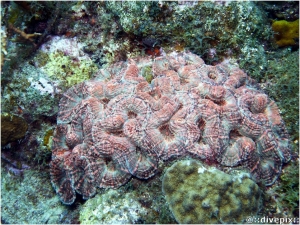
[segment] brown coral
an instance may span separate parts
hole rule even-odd
[[[53,153],[51,165],[51,177],[53,185],[61,200],[66,204],[73,204],[77,192],[87,199],[96,193],[96,187],[104,187],[117,188],[125,183],[133,176],[144,179],[155,175],[159,160],[168,160],[178,157],[188,155],[207,161],[215,162],[225,167],[241,167],[249,169],[255,179],[265,181],[266,185],[272,185],[281,172],[282,163],[289,161],[290,155],[288,136],[276,104],[254,85],[252,80],[241,70],[232,64],[226,63],[215,66],[205,65],[202,59],[192,53],[172,53],[166,56],[155,58],[153,62],[150,57],[133,59],[115,64],[105,70],[99,70],[96,78],[73,87],[66,92],[60,102],[60,109],[58,117],[58,124],[53,140]],[[154,78],[150,85],[141,75],[142,68],[146,66],[152,68]]]
[[[3,113],[5,114],[1,114],[1,145],[5,145],[9,143],[10,142],[16,141],[24,137],[27,131],[28,127],[28,125],[25,120],[21,117],[16,116],[11,114]]]

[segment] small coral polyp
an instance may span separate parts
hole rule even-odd
[[[117,188],[126,183],[132,176],[143,179],[147,179],[155,175],[159,160],[167,161],[178,157],[189,156],[210,162],[215,162],[224,167],[235,167],[248,169],[255,180],[263,180],[266,185],[272,185],[280,174],[282,165],[290,160],[290,145],[287,132],[276,105],[268,96],[258,89],[254,81],[236,66],[227,62],[215,66],[205,65],[202,59],[190,52],[174,53],[153,59],[149,57],[131,59],[126,62],[120,62],[98,71],[95,78],[72,87],[62,96],[53,143],[53,153],[50,165],[52,183],[62,202],[66,204],[72,204],[76,197],[76,192],[82,195],[85,200],[96,194],[96,187]],[[144,67],[151,68],[154,79],[150,83],[141,75]]]

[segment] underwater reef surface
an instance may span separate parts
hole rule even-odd
[[[172,164],[186,160],[195,160],[204,164],[209,170],[215,167],[231,177],[234,167],[258,185],[261,192],[258,211],[254,210],[257,218],[299,218],[299,167],[298,163],[299,123],[299,6],[296,1],[282,2],[209,1],[137,2],[124,1],[116,2],[5,2],[1,1],[1,143],[1,223],[174,223],[182,221],[192,221],[190,215],[180,212],[180,221],[177,211],[180,207],[191,212],[198,195],[188,194],[188,200],[174,205],[168,201],[167,193],[162,191],[162,182]],[[69,94],[95,90],[91,93],[101,93],[101,87],[105,97],[95,94],[94,99],[81,94],[65,113],[61,110]],[[241,72],[236,81],[246,88],[230,86],[231,69],[222,68],[235,60]],[[200,110],[200,124],[188,119],[194,111],[186,108],[195,99],[194,95],[200,96],[199,104],[193,105]],[[188,60],[177,68],[170,59],[170,52],[175,55],[189,55],[197,58],[197,62]],[[247,127],[232,119],[234,107],[226,114],[229,104],[237,105],[236,114],[252,124]],[[100,144],[88,150],[93,156],[80,153],[94,143],[96,135]],[[211,117],[205,117],[201,108],[204,102],[214,102],[207,105],[206,110]],[[144,134],[149,132],[149,124],[154,124],[151,129],[153,138],[147,141]],[[139,100],[144,102],[136,112],[126,110],[137,105]],[[54,146],[75,151],[68,155],[69,150],[51,152]],[[199,90],[185,98],[183,93],[193,88]],[[61,203],[69,189],[69,197],[68,206]],[[208,74],[199,76],[200,70],[200,63]],[[71,113],[72,119],[67,123],[69,109],[79,110]],[[67,129],[58,135],[57,125]],[[234,214],[234,208],[227,207],[226,212]],[[84,131],[77,127],[78,122],[83,124]],[[86,123],[100,116],[98,122]],[[204,208],[210,205],[207,199],[203,203]],[[91,134],[85,140],[80,134]],[[82,108],[74,107],[82,100]],[[217,200],[218,194],[213,194],[212,201]],[[100,86],[94,85],[90,80],[97,81]],[[88,88],[75,90],[75,86]],[[214,129],[213,122],[221,129]],[[84,140],[85,144],[74,147]],[[226,71],[220,74],[219,67]],[[143,104],[148,110],[143,113]],[[177,184],[177,193],[182,193]],[[121,132],[120,127],[129,128]],[[141,94],[137,101],[136,92]],[[164,112],[161,118],[157,112]],[[228,132],[233,126],[235,132]],[[118,137],[111,142],[111,136]],[[209,72],[213,67],[214,73]]]

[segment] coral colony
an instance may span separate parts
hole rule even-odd
[[[207,169],[198,160],[184,160],[175,162],[166,172],[163,178],[163,191],[169,204],[172,212],[175,217],[177,222],[185,224],[195,224],[199,223],[204,224],[217,224],[221,219],[222,223],[242,223],[244,218],[250,215],[256,215],[260,208],[262,203],[261,192],[257,184],[253,181],[244,173],[233,175],[229,175],[213,167]]]
[[[290,160],[290,149],[288,135],[275,102],[257,88],[255,82],[236,66],[226,61],[215,66],[205,65],[203,60],[190,52],[181,53],[174,52],[165,56],[158,57],[153,60],[149,57],[130,59],[125,62],[116,63],[105,69],[101,69],[93,80],[86,81],[69,89],[62,97],[53,142],[51,168],[51,181],[63,204],[72,204],[76,197],[76,193],[81,194],[85,200],[96,194],[96,187],[117,188],[127,182],[132,176],[146,180],[156,174],[159,160],[167,161],[182,156],[190,156],[222,167],[243,168],[249,170],[254,179],[262,181],[267,185],[272,185],[281,173],[282,164]],[[143,76],[144,67],[151,67],[153,76],[150,84]]]

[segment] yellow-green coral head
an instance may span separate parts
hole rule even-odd
[[[295,39],[298,38],[299,38],[299,19],[296,20],[292,22],[289,22],[285,20],[282,20],[273,22],[272,27],[273,31],[276,32],[274,36],[277,44],[282,47],[283,46],[287,46],[294,45],[296,44]]]

